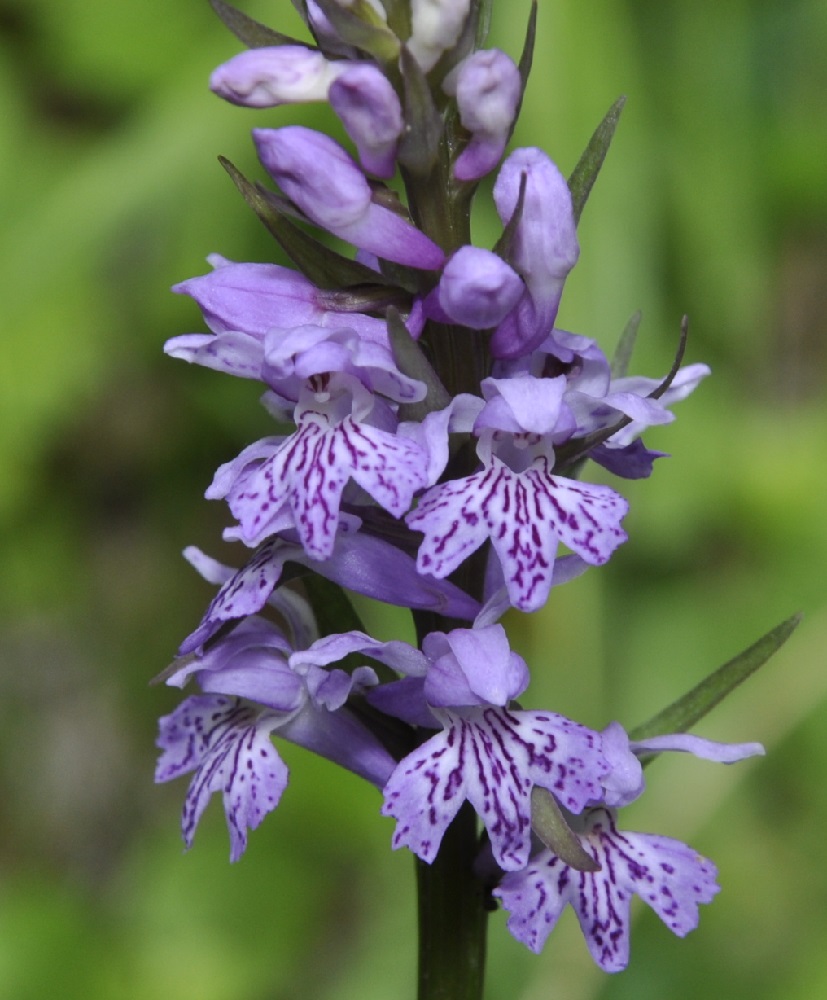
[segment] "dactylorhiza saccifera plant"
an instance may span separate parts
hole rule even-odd
[[[518,705],[531,675],[498,621],[509,607],[530,614],[547,604],[553,588],[606,561],[623,542],[627,501],[614,488],[589,482],[587,459],[623,480],[648,477],[659,454],[642,444],[643,431],[674,420],[672,411],[710,372],[701,362],[682,367],[686,323],[672,370],[656,379],[626,374],[637,320],[631,321],[611,363],[594,340],[554,326],[566,279],[578,258],[577,223],[614,133],[623,100],[609,110],[568,181],[540,147],[508,149],[533,57],[535,5],[519,62],[485,43],[491,0],[294,0],[309,39],[298,42],[215,0],[217,14],[248,48],[214,71],[210,86],[222,99],[251,108],[327,100],[340,120],[350,147],[300,124],[252,131],[259,159],[278,190],[249,181],[227,160],[225,169],[295,267],[208,258],[213,270],[174,287],[198,303],[210,332],[174,337],[166,353],[264,386],[263,402],[278,426],[218,469],[206,495],[226,502],[235,521],[224,536],[253,550],[239,570],[227,567],[192,548],[185,555],[218,592],[164,677],[170,685],[201,688],[160,722],[158,782],[192,772],[182,815],[187,847],[212,793],[222,794],[234,861],[242,855],[251,831],[278,805],[289,778],[272,738],[290,740],[362,776],[382,792],[381,812],[397,821],[391,844],[416,854],[420,905],[420,999],[482,997],[487,912],[498,904],[508,910],[508,930],[539,953],[566,904],[574,908],[593,959],[609,973],[628,964],[630,899],[639,895],[675,934],[686,935],[718,890],[715,865],[678,840],[626,830],[621,810],[644,792],[643,764],[660,751],[682,751],[727,764],[764,752],[759,743],[720,744],[688,734],[686,730],[770,655],[795,626],[786,622],[631,735],[617,721],[600,732],[553,712]],[[410,609],[419,643],[380,642],[365,632],[345,591]],[[502,232],[491,249],[471,243],[470,214],[480,180],[490,174]],[[316,239],[323,231],[356,248],[352,258]]]

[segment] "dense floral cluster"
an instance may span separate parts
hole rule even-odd
[[[231,27],[253,46],[214,71],[210,86],[223,99],[258,109],[305,101],[329,101],[352,145],[350,151],[325,134],[298,125],[253,130],[259,160],[281,193],[240,182],[299,268],[210,257],[211,271],[175,286],[198,303],[210,332],[174,337],[167,354],[264,385],[263,402],[280,428],[219,468],[205,495],[226,502],[235,521],[224,535],[254,550],[240,570],[230,569],[191,549],[187,558],[219,591],[166,677],[175,686],[194,678],[201,690],[161,721],[159,782],[193,772],[182,819],[187,846],[212,792],[222,792],[235,861],[245,849],[247,836],[278,803],[289,777],[270,737],[297,742],[364,777],[383,791],[383,812],[397,821],[393,842],[431,863],[449,824],[467,800],[480,816],[500,881],[493,893],[510,913],[509,930],[529,947],[539,951],[565,904],[574,906],[595,961],[611,972],[627,964],[629,897],[638,893],[677,935],[697,925],[697,907],[717,892],[714,866],[675,840],[618,830],[616,813],[644,790],[640,754],[672,749],[728,763],[762,751],[757,744],[725,746],[682,734],[635,744],[616,722],[601,733],[556,714],[516,706],[530,676],[497,620],[510,607],[531,613],[546,604],[551,588],[608,559],[627,538],[621,524],[629,505],[615,489],[574,478],[587,457],[621,478],[645,478],[659,456],[639,439],[645,428],[674,420],[669,407],[689,394],[709,371],[702,363],[679,369],[666,380],[619,375],[594,341],[554,326],[566,278],[578,258],[575,210],[566,179],[541,148],[517,148],[505,156],[530,62],[480,45],[479,5],[468,0],[308,1],[301,5],[313,43],[297,43],[232,12]],[[358,629],[320,636],[312,606],[290,582],[303,573],[413,611],[422,638],[418,649],[400,641],[381,643]],[[424,196],[439,183],[443,205],[469,207],[479,179],[496,170],[492,196],[504,230],[493,250],[457,241],[434,225]],[[540,789],[554,802],[591,863],[578,866],[563,859],[533,819],[532,800]],[[355,247],[354,260],[319,245],[311,267],[296,249],[315,227]],[[371,719],[398,719],[408,745],[393,746]],[[408,194],[407,207],[384,182],[398,176]]]

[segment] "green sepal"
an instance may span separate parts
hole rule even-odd
[[[385,283],[383,276],[356,261],[348,259],[316,240],[289,220],[281,207],[279,197],[248,181],[230,161],[220,156],[219,161],[230,176],[247,203],[300,271],[317,286],[324,289],[335,289],[363,285],[380,285]]]
[[[539,786],[534,786],[531,793],[531,825],[533,831],[545,845],[566,864],[578,871],[589,872],[599,871],[602,867],[584,849],[580,840],[568,825],[553,795],[546,789]]]
[[[252,18],[221,0],[209,0],[211,6],[219,18],[230,31],[242,42],[250,48],[258,48],[287,45],[296,45],[312,49],[313,46],[274,30]]]
[[[626,100],[626,96],[621,96],[611,107],[593,134],[568,181],[568,185],[571,193],[575,223],[579,222],[584,207],[604,161],[615,132],[620,115]]]
[[[386,316],[389,342],[398,368],[405,375],[423,382],[427,388],[427,393],[424,399],[418,402],[400,404],[399,409],[399,420],[420,421],[431,412],[443,409],[449,405],[452,399],[416,341],[412,337],[396,309],[388,308]]]
[[[443,124],[442,117],[435,106],[428,81],[421,68],[407,49],[402,47],[399,64],[402,73],[404,94],[403,101],[406,130],[398,146],[397,161],[412,174],[418,177],[428,177],[439,156]]]
[[[379,0],[386,13],[388,27],[398,39],[404,42],[410,37],[412,30],[410,0]]]
[[[629,319],[622,333],[612,359],[610,371],[612,378],[621,378],[626,376],[642,318],[641,310],[637,310]]]
[[[631,740],[640,740],[667,734],[685,732],[697,723],[738,686],[754,673],[784,644],[801,621],[802,614],[798,612],[762,636],[759,640],[709,675],[686,694],[643,724],[630,731],[629,735]]]
[[[398,39],[367,0],[355,0],[347,7],[342,6],[334,0],[317,0],[318,5],[329,21],[341,41],[371,55],[382,63],[390,63],[395,61],[399,54],[400,44]]]

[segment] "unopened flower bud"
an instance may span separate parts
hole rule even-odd
[[[523,282],[508,264],[491,251],[473,246],[466,246],[459,249],[446,264],[438,288],[438,302],[445,314],[455,322],[473,329],[485,329],[495,327],[516,304],[524,292]]]
[[[462,125],[472,133],[472,140],[456,161],[453,175],[460,180],[476,180],[492,170],[502,155],[513,124],[520,98],[522,86],[518,68],[508,55],[497,49],[476,51],[447,76],[442,88],[448,93],[456,96]]]
[[[341,69],[340,64],[329,62],[321,53],[302,46],[286,45],[277,47],[255,48],[241,53],[217,68],[211,76],[210,88],[221,97],[237,105],[260,108],[284,104],[325,100],[331,83]]]
[[[365,170],[379,177],[388,178],[394,174],[396,143],[404,128],[404,122],[399,98],[389,81],[377,67],[368,63],[352,63],[339,75],[330,88],[328,99],[357,148],[360,160]]]
[[[361,249],[373,252],[383,259],[427,270],[439,268],[445,260],[443,251],[411,223],[391,210],[372,202],[370,187],[364,175],[346,151],[328,135],[300,126],[288,126],[280,129],[255,129],[253,133],[261,162],[284,192],[311,221]]]
[[[470,6],[470,0],[411,0],[412,35],[406,43],[409,50],[423,70],[427,72],[436,64],[443,52],[453,47],[459,38],[468,15]]]

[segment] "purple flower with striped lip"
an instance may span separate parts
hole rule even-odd
[[[161,719],[157,744],[162,751],[156,770],[156,782],[164,782],[194,771],[183,808],[182,831],[186,846],[190,848],[199,821],[213,792],[222,792],[231,842],[231,861],[238,860],[247,845],[247,830],[256,828],[277,805],[288,781],[288,771],[269,738],[273,732],[339,764],[381,788],[396,763],[376,738],[345,708],[348,697],[377,683],[376,673],[368,666],[357,667],[351,675],[328,666],[352,652],[366,652],[379,661],[389,658],[417,669],[421,655],[398,642],[380,643],[359,632],[328,636],[315,642],[307,650],[293,650],[282,634],[268,621],[252,616],[202,655],[184,661],[167,679],[168,685],[183,686],[194,675],[205,694],[188,697],[173,713]]]
[[[510,913],[508,928],[514,937],[538,954],[566,905],[573,906],[593,959],[606,973],[625,969],[629,959],[630,906],[632,895],[639,895],[675,934],[682,937],[698,925],[698,904],[710,902],[718,891],[716,866],[684,844],[668,837],[617,830],[613,810],[601,807],[587,810],[582,817],[583,830],[579,840],[586,851],[600,866],[599,872],[575,871],[547,848],[536,855],[524,870],[508,872],[493,893]]]
[[[552,474],[553,456],[552,439],[561,426],[570,431],[570,413],[563,403],[565,376],[545,380],[526,376],[504,380],[486,379],[482,385],[488,401],[479,408],[473,428],[481,436],[477,451],[484,467],[470,476],[436,485],[425,492],[414,511],[406,516],[407,525],[425,534],[418,553],[418,570],[440,578],[446,577],[489,538],[501,563],[511,604],[523,611],[535,611],[544,604],[550,591],[557,548],[561,541],[591,566],[606,562],[615,548],[627,538],[619,524],[629,508],[627,502],[609,487],[578,482]]]
[[[385,509],[398,518],[409,508],[414,492],[427,484],[428,455],[422,446],[409,438],[371,425],[367,420],[377,400],[354,377],[339,374],[323,380],[314,388],[303,391],[295,412],[297,430],[288,437],[264,439],[244,450],[236,459],[220,468],[205,496],[213,500],[226,498],[239,523],[241,540],[253,547],[275,533],[295,528],[308,555],[319,560],[330,558],[339,524],[342,493],[351,478]]]
[[[495,860],[505,870],[519,870],[527,865],[531,840],[531,790],[535,785],[549,789],[571,812],[578,812],[602,794],[601,780],[610,770],[600,748],[600,735],[553,712],[510,710],[507,704],[527,687],[529,673],[523,659],[510,650],[504,630],[498,624],[479,629],[458,629],[448,633],[430,633],[423,642],[423,651],[429,662],[420,695],[442,729],[401,761],[385,785],[383,813],[397,819],[393,848],[406,846],[428,864],[434,860],[445,831],[466,799],[476,809],[488,831]],[[416,701],[416,687],[407,679],[400,682]]]

